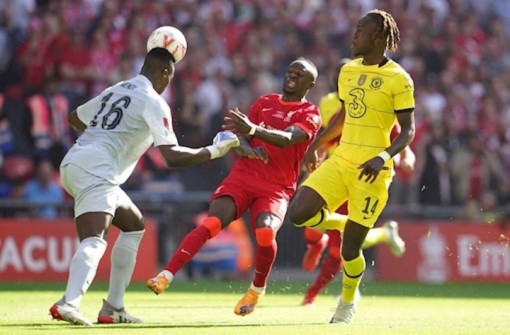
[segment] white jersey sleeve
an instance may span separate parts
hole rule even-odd
[[[162,98],[154,101],[154,106],[150,106],[145,111],[143,117],[147,124],[154,140],[154,146],[167,145],[178,145],[177,138],[173,129],[170,108]]]

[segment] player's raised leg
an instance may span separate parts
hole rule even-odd
[[[222,227],[220,219],[214,216],[209,216],[204,219],[200,225],[185,236],[163,271],[162,271],[155,277],[148,280],[147,284],[148,288],[156,294],[163,293],[172,281],[176,273],[190,261],[193,257],[203,246],[207,240],[214,237],[221,231]]]
[[[209,210],[209,215],[203,220],[201,224],[185,236],[167,264],[164,270],[160,272],[157,276],[150,278],[147,282],[147,287],[156,294],[162,294],[172,281],[176,273],[190,261],[193,257],[203,246],[207,240],[214,237],[236,217],[236,206],[233,200],[230,196],[222,196],[212,200]]]
[[[363,249],[369,248],[381,243],[387,244],[390,250],[395,257],[401,257],[405,252],[405,243],[399,234],[398,229],[398,222],[391,220],[385,222],[381,227],[373,228],[368,233],[364,243],[363,244]]]

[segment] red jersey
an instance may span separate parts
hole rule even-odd
[[[232,173],[250,174],[265,181],[278,184],[285,188],[295,190],[300,168],[301,161],[310,143],[315,137],[321,126],[321,120],[318,107],[308,101],[289,102],[283,101],[281,94],[270,94],[260,97],[250,108],[248,116],[252,122],[261,127],[274,130],[283,130],[293,125],[299,127],[308,134],[308,140],[285,147],[280,147],[269,144],[256,137],[252,137],[249,144],[253,147],[262,147],[268,152],[268,163],[264,164],[261,160],[242,157],[238,158],[232,169]]]

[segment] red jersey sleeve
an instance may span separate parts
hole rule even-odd
[[[259,99],[253,103],[250,107],[248,114],[248,119],[253,123],[257,125],[260,123],[260,116],[261,108],[260,99]]]
[[[309,139],[314,137],[318,132],[321,127],[322,123],[320,116],[318,107],[312,104],[306,108],[302,114],[300,118],[294,125],[299,127],[307,133]]]

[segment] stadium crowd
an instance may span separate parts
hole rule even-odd
[[[76,106],[92,97],[111,84],[137,74],[146,52],[145,42],[150,32],[160,25],[173,25],[183,30],[188,42],[187,54],[177,66],[176,75],[164,96],[172,108],[174,126],[181,144],[193,147],[206,145],[220,128],[225,111],[236,106],[243,112],[261,95],[280,89],[281,78],[289,62],[300,56],[309,57],[319,68],[319,80],[307,99],[316,102],[330,90],[329,78],[341,58],[350,56],[350,39],[356,20],[371,8],[381,8],[391,13],[399,25],[402,40],[396,54],[388,55],[398,61],[412,76],[415,86],[417,134],[412,146],[417,155],[417,169],[411,175],[399,171],[392,187],[391,203],[462,207],[465,218],[481,221],[492,221],[504,211],[499,210],[489,217],[485,214],[510,203],[510,120],[510,2],[503,0],[300,0],[188,0],[184,1],[164,0],[3,0],[0,7],[0,198],[42,199],[47,193],[48,166],[56,174],[63,155],[77,136],[68,125],[67,116]],[[228,172],[229,160],[219,160],[193,168],[169,172],[163,169],[159,156],[149,151],[140,162],[136,172],[126,185],[128,189],[155,192],[211,191]],[[57,214],[45,209],[44,214],[50,217]]]

